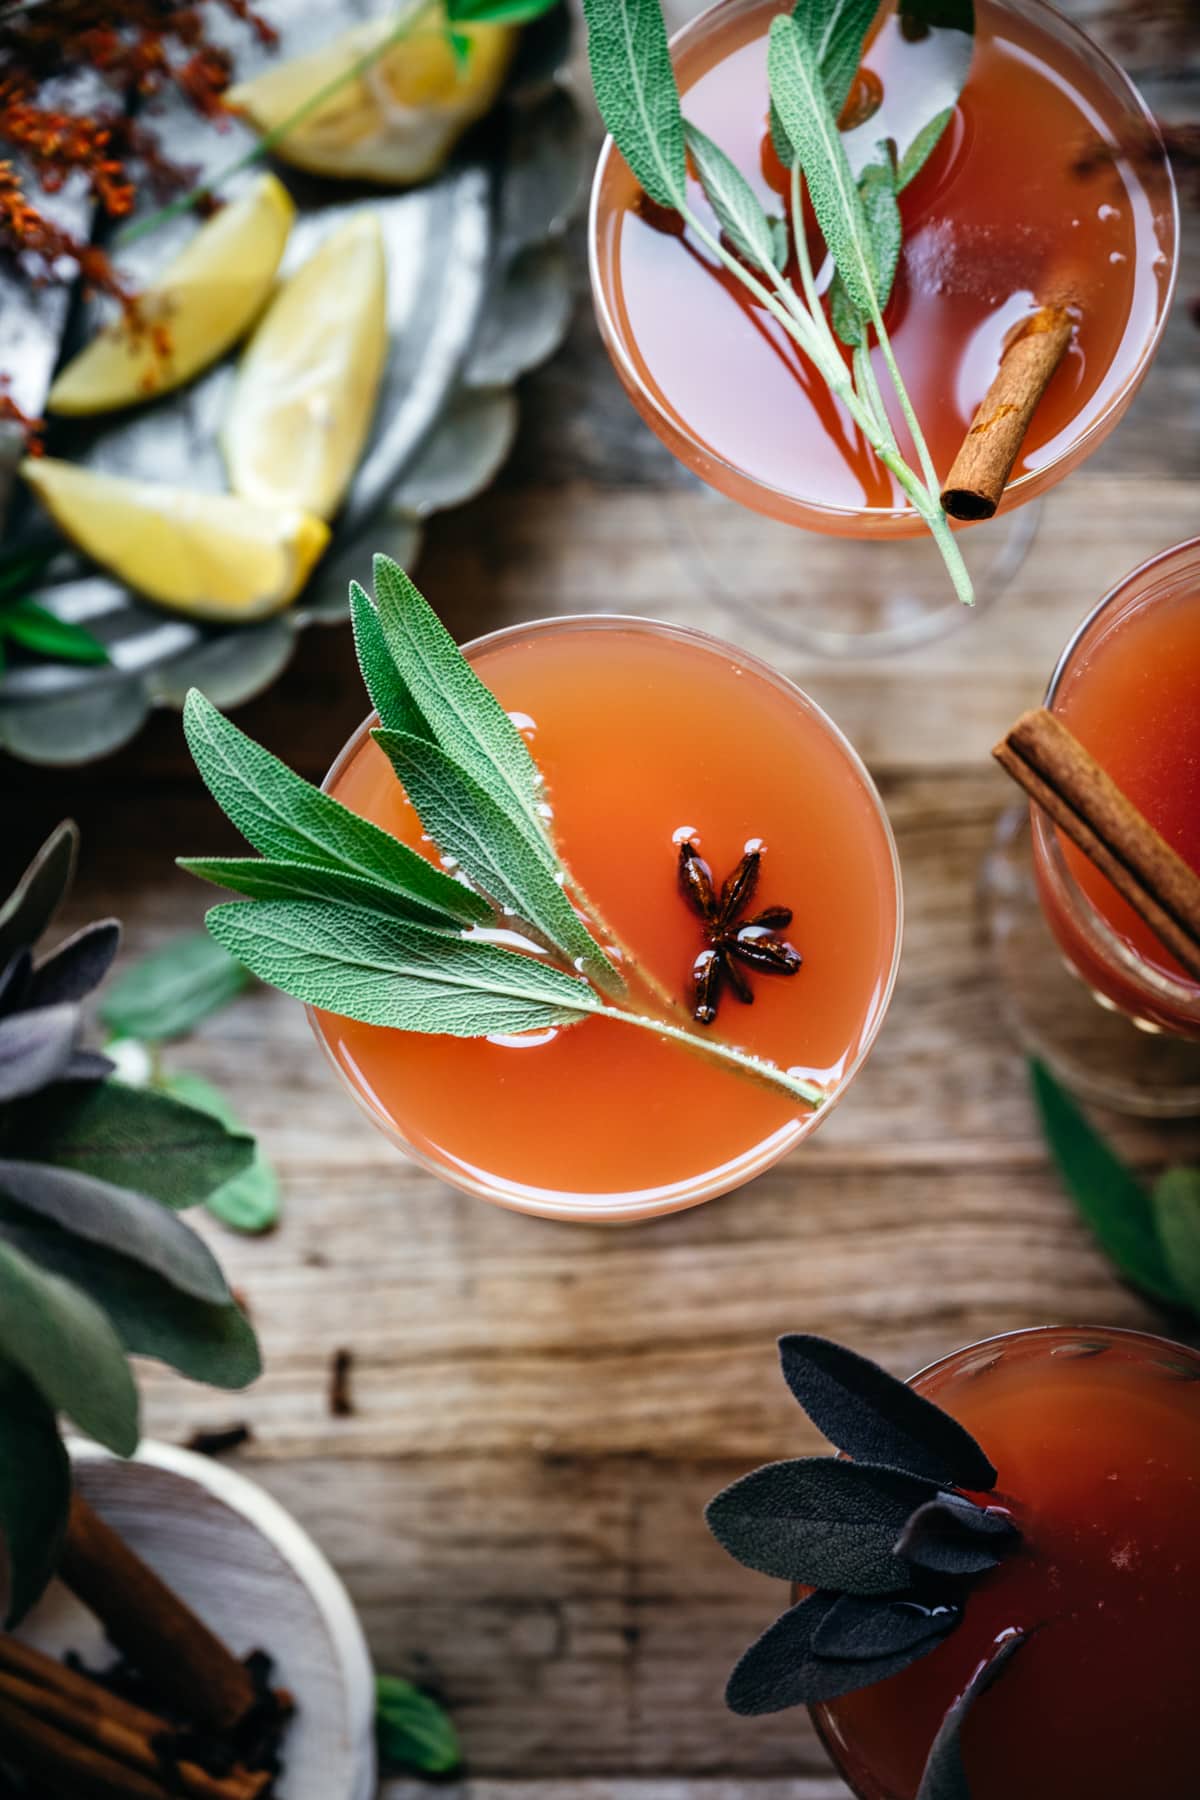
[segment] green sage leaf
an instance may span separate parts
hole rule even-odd
[[[138,1443],[138,1395],[120,1343],[106,1315],[80,1290],[58,1276],[47,1273],[9,1243],[0,1243],[0,1354],[25,1372],[51,1406],[70,1415],[80,1429],[117,1454],[131,1456]]]
[[[280,1203],[278,1178],[257,1140],[249,1139],[254,1147],[252,1159],[245,1168],[207,1194],[205,1203],[208,1211],[229,1227],[240,1232],[256,1235],[271,1230],[279,1221]],[[223,1125],[228,1133],[241,1133],[245,1129],[222,1093],[203,1078],[186,1071],[161,1078],[160,1086],[191,1109],[209,1114]]]
[[[7,1552],[9,1574],[6,1628],[13,1629],[37,1602],[54,1572],[66,1527],[71,1485],[69,1462],[59,1434],[55,1415],[26,1375],[9,1363],[0,1365],[0,1535]]]
[[[1062,1182],[1104,1250],[1130,1282],[1169,1306],[1180,1304],[1181,1294],[1168,1266],[1156,1227],[1152,1203],[1135,1176],[1094,1128],[1079,1107],[1041,1062],[1031,1061],[1030,1072],[1035,1102],[1054,1164]]]
[[[417,735],[429,735],[419,709],[401,678],[385,641],[375,606],[358,581],[350,584],[350,607],[356,655],[363,680],[380,722],[385,728],[404,731]]]
[[[588,983],[523,955],[469,938],[455,939],[422,927],[386,921],[375,915],[318,903],[261,901],[216,907],[208,915],[209,930],[264,981],[315,1007],[362,1022],[410,1031],[468,1037],[515,1033],[569,1023],[596,1007]]]
[[[253,899],[325,900],[442,929],[460,930],[460,921],[450,919],[442,906],[428,905],[403,891],[365,877],[319,865],[271,859],[247,858],[181,858],[178,865],[191,874]],[[493,910],[483,898],[464,887],[464,914],[469,910],[477,923],[490,921]]]
[[[1165,1171],[1151,1190],[1150,1203],[1170,1278],[1177,1292],[1194,1313],[1200,1316],[1200,1168],[1176,1167]]]
[[[23,1210],[32,1212],[89,1243],[105,1246],[156,1271],[181,1292],[219,1305],[230,1298],[224,1275],[204,1240],[173,1211],[150,1198],[70,1169],[0,1157],[0,1195]]]
[[[900,157],[898,162],[896,184],[898,191],[903,191],[923,166],[935,148],[954,113],[952,105],[932,117],[917,134]]]
[[[23,874],[9,898],[0,907],[0,966],[5,965],[12,954],[21,948],[34,946],[68,891],[74,876],[80,834],[73,821],[65,820],[54,830]]]
[[[747,261],[769,275],[782,266],[777,260],[779,247],[771,223],[751,186],[731,159],[697,127],[685,121],[685,140],[701,184],[717,219],[720,230],[732,248]]]
[[[850,302],[872,320],[880,311],[869,232],[860,195],[809,43],[792,18],[780,15],[771,22],[768,46],[768,70],[771,98],[804,173],[812,205],[828,249],[843,280]]]
[[[114,1035],[134,1037],[153,1044],[187,1033],[204,1018],[232,1000],[249,985],[250,975],[201,932],[177,936],[157,951],[140,959],[111,985],[99,1009],[101,1020]]]
[[[869,163],[858,178],[858,187],[869,238],[870,250],[880,307],[886,307],[893,286],[902,243],[902,225],[897,199],[897,177],[887,145],[879,144],[879,161]],[[865,344],[868,336],[867,322],[850,300],[840,271],[835,271],[830,292],[830,319],[841,340],[853,349]]]
[[[541,776],[525,742],[498,699],[473,670],[448,631],[404,571],[388,557],[375,556],[374,573],[379,622],[399,676],[425,722],[426,732],[408,735],[429,737],[516,822],[548,867],[556,863],[546,828]],[[450,849],[433,833],[441,849]]]
[[[797,0],[792,16],[807,45],[814,67],[818,68],[831,112],[836,120],[841,113],[861,62],[866,34],[879,9],[877,0]],[[775,150],[785,168],[790,168],[795,159],[795,151],[773,101],[770,110],[770,129]]]
[[[683,121],[659,0],[582,0],[588,31],[588,54],[597,104],[608,132],[646,194],[659,205],[681,211],[686,201],[686,158]]]
[[[376,1733],[380,1764],[388,1771],[410,1771],[429,1776],[451,1774],[460,1766],[462,1759],[457,1733],[451,1720],[439,1704],[408,1681],[396,1677],[381,1676],[376,1679]]]
[[[819,72],[830,110],[836,120],[846,102],[861,62],[866,35],[879,9],[877,0],[799,0],[791,15],[797,27],[806,38],[811,59]]]
[[[190,748],[200,773],[220,807],[256,850],[267,858],[322,866],[357,875],[405,893],[425,906],[441,910],[451,920],[470,922],[479,916],[477,897],[394,837],[365,820],[300,777],[229,722],[195,689],[185,703],[184,722]]]
[[[225,1390],[240,1390],[255,1380],[262,1369],[255,1333],[238,1305],[230,1299],[221,1306],[189,1297],[152,1270],[100,1246],[75,1238],[46,1222],[18,1213],[0,1201],[0,1239],[41,1267],[65,1279],[99,1307],[126,1353],[148,1356],[171,1367],[188,1378]]]
[[[391,761],[428,834],[491,899],[569,959],[580,963],[609,983],[617,973],[574,910],[557,876],[531,847],[526,834],[506,810],[439,746],[417,738],[376,728],[372,734]]]
[[[57,660],[89,665],[107,664],[110,660],[107,648],[94,634],[78,624],[64,620],[31,599],[22,599],[0,610],[0,635],[35,653]]]
[[[16,1112],[4,1144],[11,1155],[76,1171],[122,1188],[130,1188],[178,1211],[196,1205],[247,1169],[254,1155],[253,1139],[223,1128],[203,1109],[151,1089],[130,1087],[119,1080],[87,1086],[60,1083],[31,1098]]]

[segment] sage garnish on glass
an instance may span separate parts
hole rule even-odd
[[[381,721],[372,734],[386,753],[442,860],[441,868],[304,780],[247,737],[193,689],[184,709],[184,726],[197,767],[224,812],[260,854],[256,859],[181,859],[181,866],[247,897],[208,912],[208,929],[230,954],[262,980],[313,1006],[363,1023],[416,1032],[478,1038],[571,1025],[599,1016],[665,1037],[813,1108],[825,1098],[820,1086],[749,1052],[634,1006],[629,995],[637,966],[580,892],[557,847],[541,775],[521,734],[402,569],[385,557],[375,558],[375,603],[353,583],[352,610],[360,666]],[[527,949],[509,948],[514,931],[524,937]]]
[[[969,1495],[993,1492],[998,1475],[981,1447],[956,1420],[868,1359],[823,1338],[793,1333],[779,1341],[783,1369],[789,1389],[842,1456],[805,1458],[768,1465],[741,1478],[710,1502],[705,1517],[715,1537],[732,1556],[751,1568],[815,1590],[781,1616],[745,1653],[730,1676],[726,1696],[730,1709],[749,1716],[826,1702],[887,1679],[930,1651],[961,1623],[973,1580],[1019,1547],[1021,1534],[1006,1507],[981,1505]],[[919,1800],[967,1800],[967,1788],[948,1786],[965,1697],[950,1713],[930,1758]]]
[[[903,243],[897,196],[927,160],[950,119],[970,63],[974,29],[972,0],[905,0],[906,36],[928,48],[912,84],[916,98],[905,110],[906,141],[880,137],[869,116],[844,133],[838,127],[877,8],[870,0],[800,0],[793,14],[776,16],[769,31],[768,66],[772,135],[780,159],[790,171],[790,230],[768,217],[752,188],[728,155],[683,116],[659,0],[583,0],[596,102],[615,144],[651,201],[680,215],[698,241],[737,279],[804,353],[930,529],[961,600],[973,603],[972,584],[941,503],[937,473],[899,370],[883,318]],[[911,468],[901,451],[870,358],[872,338],[878,346],[919,466]],[[831,262],[826,295],[809,254],[803,208],[806,190]],[[717,223],[718,235],[697,215],[688,195],[688,156]],[[797,289],[786,272],[793,255],[800,275]],[[848,368],[842,345],[853,353]]]
[[[190,1377],[223,1388],[242,1388],[259,1372],[256,1338],[203,1239],[179,1215],[247,1171],[254,1149],[249,1140],[173,1097],[120,1084],[109,1059],[82,1046],[83,1002],[104,979],[116,953],[120,928],[110,919],[87,926],[42,955],[39,943],[72,884],[79,834],[67,821],[57,828],[0,910],[0,1539],[8,1564],[6,1624],[14,1625],[40,1596],[55,1566],[65,1533],[71,1482],[58,1421],[60,1413],[116,1454],[130,1455],[139,1441],[138,1395],[128,1357],[151,1356]]]

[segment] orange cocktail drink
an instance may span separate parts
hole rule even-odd
[[[1046,700],[1152,824],[1193,868],[1200,872],[1200,539],[1159,555],[1128,577],[1092,611],[1063,655]],[[1200,984],[1183,970],[1142,919],[1083,854],[1034,807],[1032,821],[1034,868],[1044,915],[1065,957],[1102,1001],[1147,1026],[1176,1036],[1200,1039]]]
[[[948,1711],[998,1644],[1021,1632],[1025,1643],[971,1711],[960,1740],[971,1800],[1130,1800],[1135,1795],[1187,1800],[1196,1792],[1197,1735],[1192,1668],[1200,1566],[1192,1532],[1200,1483],[1200,1355],[1164,1340],[1124,1331],[1053,1328],[1012,1333],[962,1350],[917,1377],[912,1385],[968,1428],[998,1470],[997,1491],[983,1498],[1012,1512],[1022,1534],[1019,1549],[972,1585],[958,1630],[900,1674],[814,1710],[818,1729],[858,1800],[914,1800],[931,1745]]]
[[[899,198],[905,234],[900,265],[884,322],[938,473],[943,480],[998,366],[1007,338],[1043,303],[1067,304],[1074,322],[1072,345],[1041,399],[1001,503],[1007,509],[1044,491],[1094,449],[1122,414],[1148,365],[1164,325],[1176,258],[1176,214],[1172,179],[1150,116],[1127,78],[1083,34],[1040,0],[976,0],[974,45],[967,79],[949,125],[928,161]],[[795,526],[861,537],[910,536],[924,529],[916,511],[783,328],[680,221],[649,203],[611,141],[603,152],[594,185],[591,230],[592,278],[598,321],[617,370],[641,415],[688,467],[742,503]],[[685,116],[729,153],[771,217],[787,219],[789,182],[768,131],[767,32],[782,0],[725,0],[681,31],[671,46]],[[907,143],[921,101],[898,8],[885,4],[842,118],[880,102],[861,130]],[[714,216],[694,178],[688,196],[698,218],[711,227]],[[903,453],[914,454],[903,419],[888,401]],[[887,393],[886,369],[876,346],[876,375]]]
[[[561,1217],[637,1219],[693,1204],[747,1180],[805,1137],[841,1095],[874,1040],[889,999],[899,953],[900,897],[894,843],[878,796],[858,757],[828,718],[790,683],[753,659],[704,635],[625,618],[554,620],[504,631],[468,649],[470,661],[519,725],[544,776],[556,840],[596,931],[616,946],[641,1009],[728,1041],[818,1082],[829,1097],[816,1112],[668,1040],[600,1018],[513,1039],[424,1037],[314,1014],[316,1027],[332,1058],[372,1117],[418,1159],[460,1187],[520,1209]],[[757,886],[746,915],[792,913],[784,934],[802,961],[786,980],[740,961],[709,1026],[693,1022],[693,969],[706,944],[701,920],[680,888],[683,843],[707,860],[718,886],[750,848],[759,849]],[[330,773],[327,789],[353,810],[433,856],[392,768],[363,727]]]

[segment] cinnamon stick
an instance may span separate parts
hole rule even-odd
[[[214,1634],[77,1494],[72,1497],[68,1528],[58,1570],[63,1581],[104,1626],[111,1641],[182,1715],[216,1731],[230,1733],[246,1720],[260,1699],[250,1672]]]
[[[944,485],[940,498],[945,512],[956,519],[978,521],[994,515],[1036,408],[1069,345],[1073,328],[1071,316],[1063,305],[1042,306],[1008,343],[997,374],[978,409]]]
[[[131,1769],[101,1751],[79,1741],[0,1696],[0,1744],[5,1758],[23,1771],[39,1777],[72,1800],[172,1800],[171,1791],[160,1782]]]
[[[1044,707],[1024,714],[994,749],[994,757],[1132,905],[1170,953],[1194,979],[1200,980],[1200,877],[1163,838],[1061,720]]]
[[[191,1800],[259,1800],[271,1784],[270,1773],[236,1770],[217,1778],[195,1763],[170,1757],[170,1741],[176,1735],[172,1727],[152,1714],[142,1714],[143,1725],[131,1726],[126,1708],[99,1683],[82,1680],[90,1692],[81,1699],[73,1699],[53,1689],[5,1671],[0,1671],[0,1703],[7,1702],[79,1743],[153,1779],[170,1781],[172,1791]]]

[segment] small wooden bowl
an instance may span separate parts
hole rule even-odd
[[[136,1457],[127,1463],[77,1439],[69,1445],[78,1489],[97,1511],[239,1655],[260,1647],[275,1659],[275,1681],[293,1694],[298,1707],[285,1738],[280,1800],[370,1800],[376,1787],[373,1669],[360,1625],[342,1583],[307,1534],[274,1499],[242,1475],[209,1458],[156,1442],[144,1442]],[[101,1628],[61,1585],[54,1583],[18,1635],[54,1656],[74,1649],[94,1668],[113,1660]]]

